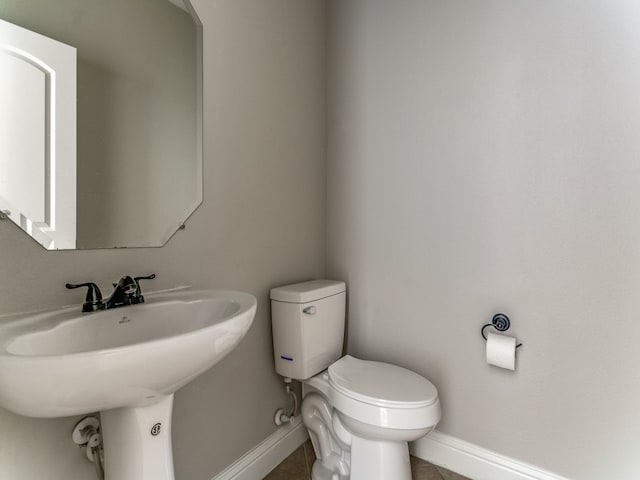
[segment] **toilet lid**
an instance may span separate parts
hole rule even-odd
[[[399,408],[412,408],[428,406],[434,403],[438,397],[437,389],[430,381],[416,373],[401,367],[385,363],[360,360],[347,355],[337,361],[328,368],[330,384],[338,391],[352,398],[369,404]]]

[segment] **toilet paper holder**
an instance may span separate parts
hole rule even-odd
[[[484,340],[487,340],[484,330],[488,327],[492,327],[496,330],[501,332],[507,331],[510,327],[510,321],[509,317],[505,314],[501,313],[496,313],[493,317],[491,322],[484,325],[481,329],[481,334]],[[522,343],[516,344],[516,348],[522,346]]]

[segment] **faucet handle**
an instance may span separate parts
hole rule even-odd
[[[141,290],[139,281],[142,280],[146,280],[155,279],[156,275],[154,274],[150,274],[152,275],[144,276],[134,277],[134,281],[135,281],[137,287],[137,291],[136,294],[138,298],[138,303],[143,303],[144,301],[144,297]]]
[[[137,293],[138,285],[137,281],[136,281],[130,276],[126,275],[121,277],[119,281],[113,286],[121,289],[123,293],[128,294],[134,295]]]
[[[134,281],[138,282],[139,280],[148,279],[155,279],[156,277],[156,275],[154,274],[150,274],[152,275],[144,276],[134,277]]]
[[[76,284],[72,284],[68,283],[65,285],[67,289],[74,289],[82,287],[88,287],[88,288],[82,310],[84,312],[94,312],[99,310],[103,310],[105,306],[102,300],[102,295],[99,288],[95,283],[91,282]]]

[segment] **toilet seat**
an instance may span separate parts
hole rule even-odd
[[[329,382],[333,389],[346,396],[360,402],[379,407],[402,408],[414,408],[427,407],[435,403],[438,398],[438,392],[434,385],[427,379],[412,371],[398,366],[380,362],[362,360],[346,355],[335,362],[328,368]]]
[[[363,424],[386,429],[411,430],[431,428],[439,422],[441,413],[437,390],[428,380],[415,373],[400,367],[383,363],[360,360],[348,355],[336,361],[325,371],[305,381],[304,383],[324,394],[335,409],[345,416]]]

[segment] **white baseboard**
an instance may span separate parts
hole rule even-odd
[[[428,435],[410,445],[410,452],[415,456],[463,475],[473,480],[570,480],[553,473],[493,452],[478,446],[438,431],[433,431]],[[308,439],[308,434],[299,416],[293,423],[278,430],[217,475],[211,480],[258,480],[263,478]]]
[[[308,434],[299,416],[292,423],[277,430],[263,441],[213,478],[212,480],[258,480],[262,479],[301,445],[308,438]]]
[[[412,444],[410,450],[413,455],[420,458],[475,480],[569,480],[565,477],[562,477],[547,471],[493,452],[478,446],[437,431],[433,431],[428,435]]]

